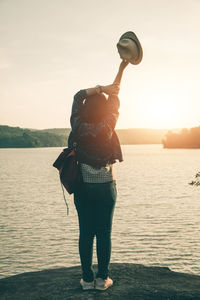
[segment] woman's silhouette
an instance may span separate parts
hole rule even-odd
[[[82,269],[82,278],[80,282],[84,290],[95,288],[101,290],[106,289],[114,283],[109,276],[109,265],[111,253],[111,239],[112,219],[117,195],[115,178],[113,172],[113,164],[117,160],[122,161],[122,153],[118,138],[114,130],[118,118],[119,100],[118,95],[123,72],[128,63],[127,61],[122,61],[120,65],[119,70],[113,84],[105,86],[98,86],[91,88],[81,90],[75,95],[72,107],[71,122],[72,129],[68,141],[69,147],[76,145],[76,152],[79,163],[82,176],[82,181],[74,194],[74,201],[78,215],[79,223],[79,250]],[[96,244],[98,264],[98,271],[95,279],[92,267],[93,245],[94,236],[96,239]]]

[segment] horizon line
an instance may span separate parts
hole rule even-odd
[[[136,127],[120,128],[115,128],[115,130],[136,130],[134,129],[143,130],[169,130],[177,130],[186,129],[190,129],[194,127],[199,127],[200,125],[199,126],[187,127],[179,127],[161,128],[145,127]],[[15,126],[4,124],[0,124],[0,126],[6,126],[16,128],[26,129],[31,130],[43,130],[60,129],[71,129],[71,127],[55,127],[41,128],[37,128],[25,127]]]

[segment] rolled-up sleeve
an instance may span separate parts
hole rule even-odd
[[[83,102],[86,98],[87,94],[85,89],[83,89],[81,90],[75,94],[72,106],[72,109],[70,121],[72,130],[74,130],[80,125],[81,119],[81,112],[83,108]]]

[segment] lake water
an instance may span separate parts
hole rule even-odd
[[[187,183],[194,179],[195,172],[200,171],[200,150],[163,149],[161,145],[132,145],[122,147],[125,162],[115,164],[115,174],[117,178],[118,196],[113,222],[112,245],[113,245],[111,262],[128,262],[159,266],[168,266],[171,270],[196,274],[200,274],[200,187],[193,187]],[[57,171],[52,164],[63,148],[37,148],[33,149],[0,149],[1,180],[0,193],[0,278],[24,272],[35,271],[55,267],[63,266],[67,267],[80,264],[78,250],[78,222],[76,212],[73,203],[73,196],[68,196],[71,214],[67,215]],[[94,264],[97,261],[94,250]]]

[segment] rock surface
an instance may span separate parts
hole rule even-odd
[[[80,266],[65,268],[50,269],[36,272],[25,273],[1,279],[0,282],[0,300],[58,300],[98,300],[111,299],[130,300],[130,299],[139,300],[200,300],[200,276],[189,274],[174,272],[167,268],[155,267],[151,267],[135,264],[119,264],[115,263],[110,265],[110,276],[114,281],[114,286],[105,291],[99,291],[95,290],[89,291],[82,291],[79,283],[81,274],[81,270]]]

